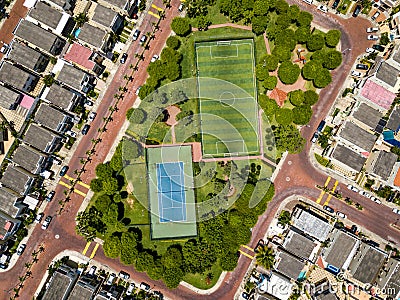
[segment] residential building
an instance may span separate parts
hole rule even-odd
[[[358,96],[359,97],[380,109],[386,110],[390,109],[393,102],[396,97],[396,93],[391,91],[378,83],[371,79],[367,78],[366,80],[362,82]]]
[[[29,93],[33,91],[39,79],[38,77],[18,68],[17,66],[13,65],[8,62],[3,61],[0,66],[0,81],[8,85],[24,92]]]
[[[92,71],[98,75],[102,73],[105,68],[102,64],[104,60],[104,57],[98,53],[93,51],[92,50],[77,43],[73,43],[69,48],[63,58],[65,60],[89,71]]]
[[[63,10],[67,12],[72,15],[73,13],[74,7],[75,9],[76,0],[45,0],[53,6]]]
[[[101,283],[101,281],[96,277],[89,277],[86,275],[82,275],[77,282],[73,288],[68,298],[68,300],[92,300],[99,287]]]
[[[30,11],[26,19],[27,20],[40,26],[46,29],[50,29],[50,30],[58,35],[62,35],[63,31],[71,16],[65,12],[61,12],[46,2],[38,1],[34,7]]]
[[[36,113],[34,120],[41,125],[46,127],[54,131],[59,133],[63,133],[68,130],[71,126],[72,122],[73,121],[71,117],[48,105],[43,103],[41,103]]]
[[[388,62],[386,61],[381,61],[376,64],[375,73],[373,77],[372,78],[378,83],[388,88],[391,92],[395,92],[399,90],[399,85],[400,83],[398,77],[400,73],[399,69],[394,66]]]
[[[293,285],[289,279],[274,272],[272,272],[268,275],[264,275],[261,283],[259,284],[258,289],[261,293],[266,293],[271,295],[280,300],[288,300],[292,292]]]
[[[49,285],[44,294],[42,300],[53,300],[55,299],[60,300],[67,300],[70,293],[79,275],[76,269],[74,269],[65,265],[63,265],[57,269],[52,276],[49,282]]]
[[[100,4],[97,4],[94,9],[94,12],[91,21],[95,22],[108,31],[110,30],[114,32],[114,33],[118,31],[124,24],[124,19],[119,13],[108,7],[106,7]],[[94,5],[94,3],[91,4]]]
[[[43,127],[39,126],[36,124],[30,124],[27,130],[23,139],[24,143],[28,144],[33,147],[45,153],[49,154],[53,152],[61,146],[62,137],[58,135],[51,132]]]
[[[3,85],[0,85],[0,106],[6,109],[12,110],[16,108],[21,101],[22,97],[23,97],[21,93],[15,91]]]
[[[394,258],[390,258],[387,264],[384,265],[378,277],[377,283],[379,288],[386,291],[386,295],[393,299],[400,299],[400,261]]]
[[[354,278],[359,281],[363,283],[367,283],[372,284],[376,281],[379,271],[387,257],[387,253],[380,249],[372,246],[362,242],[359,249],[350,264],[349,269]]]
[[[123,290],[119,289],[114,285],[110,286],[112,287],[104,287],[97,295],[95,299],[96,300],[119,300],[122,293]]]
[[[38,51],[33,49],[22,43],[20,43],[15,40],[10,44],[10,51],[6,57],[13,62],[22,66],[29,69],[39,73],[44,72],[49,62],[49,56],[46,55]]]
[[[0,182],[3,186],[7,187],[22,196],[28,194],[34,183],[34,179],[32,175],[22,169],[9,165],[4,172]]]
[[[6,128],[2,128],[4,129],[0,129],[0,155],[6,154],[5,153],[5,147],[4,142],[9,140],[8,137],[8,129]]]
[[[387,124],[386,127],[391,130],[397,132],[400,128],[400,107],[398,106],[396,106],[391,113]]]
[[[0,242],[4,241],[14,234],[20,226],[21,222],[20,220],[13,218],[4,213],[0,210]]]
[[[296,232],[294,228],[291,228],[288,233],[284,240],[284,242],[282,245],[283,248],[290,253],[300,258],[308,260],[315,263],[317,252],[319,248],[319,243],[310,238],[300,234]]]
[[[6,187],[0,187],[0,211],[1,211],[9,216],[13,218],[17,218],[21,216],[26,210],[26,206],[23,202],[23,197],[12,190]]]
[[[338,298],[335,293],[335,287],[331,285],[329,281],[327,280],[323,280],[317,284],[313,290],[315,291],[311,296],[311,300],[338,300]]]
[[[384,181],[388,180],[389,177],[392,172],[394,166],[397,161],[398,156],[391,152],[387,152],[382,150],[377,152],[372,153],[371,158],[372,160],[370,165],[368,169],[367,170],[374,175],[380,179]]]
[[[28,146],[24,145],[20,145],[15,151],[11,160],[16,164],[33,174],[37,174],[41,173],[44,169],[48,158],[48,155],[42,154],[38,151]]]
[[[110,39],[109,33],[102,29],[94,26],[86,22],[80,29],[79,33],[78,38],[84,46],[88,45],[90,47],[106,53],[110,51],[113,47],[109,41]]]
[[[312,237],[322,242],[326,240],[333,227],[326,219],[321,216],[318,216],[310,211],[308,211],[299,207],[296,207],[293,214],[293,226],[307,234]]]
[[[278,251],[275,256],[275,258],[274,269],[280,273],[291,279],[296,280],[300,277],[302,271],[305,265],[306,264],[299,259],[283,251]]]
[[[22,19],[19,23],[14,31],[15,36],[22,40],[26,41],[38,48],[42,49],[48,53],[55,55],[59,55],[66,43],[64,39],[50,32],[43,28],[36,25],[35,24]]]
[[[78,69],[71,65],[64,62],[62,67],[56,79],[60,82],[79,92],[86,93],[95,87],[93,85],[94,77],[87,73],[83,71]]]
[[[391,29],[395,31],[395,34],[400,35],[400,11],[393,15],[391,20],[389,24],[390,28]]]
[[[324,260],[327,264],[331,266],[335,269],[342,270],[347,270],[360,244],[360,240],[355,236],[347,232],[335,229],[332,236],[328,247],[323,249],[321,254]]]
[[[353,118],[368,126],[369,128],[374,129],[375,129],[379,122],[382,116],[382,113],[378,110],[369,105],[362,103],[361,102],[353,114]]]
[[[347,121],[342,127],[337,135],[337,139],[351,148],[358,152],[370,152],[374,146],[377,136],[365,130],[351,122]]]
[[[62,109],[67,111],[71,111],[82,99],[82,95],[78,93],[67,88],[65,88],[57,84],[53,84],[45,89],[41,97],[43,100],[47,101],[56,106]]]
[[[339,168],[342,168],[351,172],[355,172],[356,173],[360,172],[364,165],[366,161],[366,157],[363,156],[358,153],[355,152],[347,147],[340,144],[337,144],[334,150],[331,155],[331,157],[333,164]]]
[[[99,0],[98,2],[104,5],[104,6],[108,6],[113,8],[117,10],[122,14],[124,14],[130,17],[131,17],[135,9],[139,3],[139,0]]]

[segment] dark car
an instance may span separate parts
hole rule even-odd
[[[373,45],[372,48],[380,52],[383,52],[385,49],[385,47],[381,45],[377,44],[375,45]]]
[[[26,244],[20,244],[17,249],[16,253],[18,256],[22,255],[22,254],[24,251],[26,247]]]
[[[157,299],[163,300],[164,298],[163,294],[159,291],[154,291],[153,294],[159,298]]]
[[[83,135],[86,135],[88,132],[90,128],[90,126],[91,125],[85,124],[81,132],[82,132]]]
[[[50,202],[53,198],[55,194],[55,191],[51,191],[46,197],[45,200],[48,202]]]
[[[138,38],[141,32],[139,31],[141,30],[135,30],[135,32],[133,34],[133,39],[135,42]]]
[[[130,278],[130,274],[128,274],[128,273],[124,271],[120,271],[118,275],[121,279],[128,280]]]
[[[357,64],[356,67],[356,69],[364,70],[368,70],[369,66],[368,68],[368,65],[362,64]]]
[[[242,298],[247,300],[248,298],[249,300],[250,296],[248,293],[244,292],[242,292],[241,296]]]
[[[323,209],[331,213],[334,213],[334,209],[329,206],[325,205],[324,204]]]
[[[357,17],[359,13],[360,13],[362,8],[361,5],[357,5],[352,15],[353,17]]]
[[[67,175],[66,174],[69,168],[68,166],[63,166],[61,169],[59,175],[60,173],[60,177],[61,176]]]
[[[128,54],[127,53],[123,53],[120,60],[120,63],[123,64],[125,63],[128,56]]]
[[[352,226],[350,230],[351,233],[356,234],[356,233],[358,230],[358,229],[356,225],[352,225]]]
[[[337,8],[339,3],[340,3],[340,0],[335,0],[333,4],[332,3],[332,8],[335,9]]]

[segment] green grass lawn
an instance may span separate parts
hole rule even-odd
[[[351,0],[343,0],[339,5],[337,10],[341,13],[344,14],[346,14],[351,5]]]
[[[218,263],[212,265],[212,267],[210,271],[205,272],[205,274],[186,274],[184,278],[184,281],[196,287],[204,290],[209,289],[215,285],[219,278],[222,272],[222,270],[219,265]],[[207,278],[208,274],[211,274],[211,279],[208,283]]]

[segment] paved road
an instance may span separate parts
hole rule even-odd
[[[9,295],[5,291],[10,289],[18,283],[18,276],[23,273],[25,261],[29,260],[29,253],[43,242],[45,246],[45,252],[39,256],[39,263],[33,267],[33,277],[26,281],[21,294],[21,299],[30,299],[52,258],[58,253],[66,248],[81,252],[86,242],[74,232],[74,217],[82,201],[82,197],[73,193],[70,203],[66,206],[66,210],[61,216],[57,216],[46,232],[37,227],[28,243],[27,249],[14,268],[8,272],[2,274],[2,290],[0,290],[0,299],[8,299]],[[371,25],[367,20],[359,19],[340,20],[335,15],[327,18],[314,8],[300,3],[303,9],[310,10],[315,16],[315,21],[325,27],[336,28],[342,30],[342,49],[352,48],[352,52],[347,52],[342,66],[335,71],[334,82],[321,93],[321,98],[315,109],[315,113],[310,123],[310,128],[304,127],[303,134],[306,139],[310,139],[320,120],[326,115],[345,79],[344,74],[348,73],[357,56],[369,45],[365,37],[365,28]],[[310,147],[309,141],[305,151],[298,155],[289,155],[282,169],[275,182],[277,192],[266,213],[262,216],[254,229],[250,245],[254,246],[258,239],[262,238],[268,225],[274,216],[281,201],[289,195],[300,194],[316,200],[320,192],[314,188],[315,184],[323,185],[326,177],[313,167],[308,160],[307,154]],[[119,86],[122,85],[123,76],[126,72],[129,65],[134,60],[133,56],[139,48],[138,44],[134,43],[130,48],[128,62],[119,69],[98,110],[98,117],[92,124],[92,128],[89,133],[79,145],[70,164],[70,176],[74,177],[73,170],[80,167],[79,160],[91,146],[91,139],[97,136],[96,128],[101,127],[102,117],[107,111]],[[182,286],[173,291],[164,290],[165,295],[173,299],[232,299],[250,263],[248,258],[241,256],[236,271],[227,274],[220,288],[211,295],[197,295]],[[331,205],[349,215],[352,220],[378,232],[386,232],[394,237],[398,236],[398,232],[392,232],[386,223],[382,222],[382,213],[389,223],[392,218],[385,209],[381,209],[379,216],[373,212],[378,208],[369,200],[364,199],[356,200],[366,208],[361,212],[347,206],[341,202],[331,199]],[[82,180],[87,183],[94,177],[94,168],[98,163],[103,162],[111,147],[125,118],[125,112],[135,101],[134,97],[125,98],[114,117],[114,121],[109,125],[94,159],[87,167],[87,171],[82,175]],[[172,1],[173,9],[167,11],[166,20],[162,21],[160,29],[151,45],[150,51],[130,87],[133,90],[144,82],[146,77],[145,68],[153,54],[159,54],[169,33],[169,24],[171,20],[177,13],[178,0]],[[143,273],[134,272],[132,267],[128,268],[124,266],[117,260],[111,260],[105,257],[100,247],[96,256],[96,260],[118,270],[123,268],[131,273],[133,279],[139,282],[143,280],[151,283],[152,288],[165,290],[164,285],[159,281],[152,281]],[[59,185],[56,191],[56,200],[52,202],[46,210],[46,214],[56,215],[58,208],[57,200],[64,198],[62,192],[64,188]],[[149,31],[152,22],[149,18],[143,25],[142,32]],[[161,1],[157,0],[155,5],[162,6]],[[290,177],[290,181],[286,181],[286,177]],[[55,239],[55,235],[59,235],[59,239]],[[292,164],[286,164],[290,160]],[[346,189],[341,185],[342,190]]]

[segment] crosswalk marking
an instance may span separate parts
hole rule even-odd
[[[71,187],[71,186],[67,184],[60,180],[59,183],[59,184],[64,186],[70,189]]]
[[[90,189],[90,186],[87,184],[81,181],[77,181],[78,184],[88,189]],[[64,175],[65,178],[69,180],[74,181],[75,179],[71,177],[66,174],[67,175]]]
[[[316,201],[317,205],[318,204],[320,203],[322,199],[324,194],[326,193],[324,192],[326,191],[322,190],[317,200]]]
[[[148,11],[148,15],[149,14],[159,19],[160,19],[160,16],[159,15],[152,12],[153,11]]]
[[[248,254],[241,250],[239,250],[240,253],[245,256],[251,259],[255,259],[253,258],[255,257]]]
[[[152,4],[152,7],[160,11],[163,11],[163,9],[159,7],[154,4]]]
[[[87,243],[83,251],[82,252],[83,255],[86,255],[87,250],[88,250],[91,243],[92,242],[87,242]]]
[[[329,194],[325,202],[324,201],[324,206],[327,206],[328,205],[330,200],[331,200],[332,196],[333,195]]]
[[[92,259],[95,255],[98,248],[100,244],[98,243],[97,242],[90,256],[90,259]]]
[[[74,189],[74,192],[84,197],[86,197],[86,193],[80,191],[76,189]]]
[[[255,250],[250,247],[246,245],[240,245],[243,247],[253,252],[255,252],[253,251]]]
[[[331,177],[332,176],[328,176],[325,182],[324,186],[327,187],[330,181]]]

